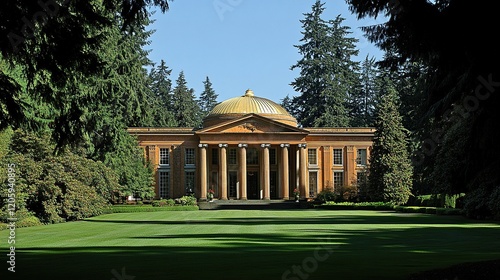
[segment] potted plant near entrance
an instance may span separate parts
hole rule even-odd
[[[210,201],[213,201],[214,194],[214,190],[212,189],[208,189],[207,195],[207,199]]]
[[[299,202],[300,192],[298,188],[295,188],[293,191],[293,192],[295,199],[296,202]]]

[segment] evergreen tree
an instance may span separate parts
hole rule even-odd
[[[4,71],[0,71],[0,89],[3,93],[0,98],[0,129],[9,126],[18,127],[30,117],[25,115],[25,100],[19,98],[22,91],[27,89],[28,97],[41,100],[50,109],[53,132],[59,148],[70,143],[85,141],[88,133],[94,131],[93,120],[87,116],[95,102],[100,102],[101,98],[95,96],[85,83],[91,77],[98,76],[102,79],[109,79],[102,71],[107,59],[103,54],[107,47],[109,29],[115,27],[125,32],[133,32],[135,24],[148,18],[148,6],[159,6],[164,13],[168,8],[167,0],[149,0],[97,1],[90,4],[77,1],[34,1],[23,0],[3,3],[0,13],[0,48],[1,60],[5,59],[9,65],[22,65],[28,87],[24,87]]]
[[[183,70],[181,71],[176,81],[176,85],[173,91],[173,95],[174,115],[179,127],[191,127],[198,128],[201,124],[201,111],[197,101],[196,101],[193,89],[188,89]]]
[[[351,60],[358,52],[355,48],[356,39],[347,36],[351,33],[348,26],[342,26],[343,18],[339,15],[334,20],[326,21],[321,18],[325,5],[318,0],[312,7],[312,11],[305,14],[305,19],[301,20],[303,31],[302,45],[296,45],[302,57],[290,70],[300,69],[300,75],[291,84],[300,95],[294,98],[293,103],[296,109],[298,120],[303,126],[349,126],[349,120],[348,111],[346,107],[347,97],[357,82],[357,71],[358,63]]]
[[[405,204],[411,194],[412,182],[412,168],[407,149],[407,131],[402,124],[402,118],[399,112],[399,101],[397,95],[389,79],[383,78],[380,82],[382,83],[381,88],[383,90],[377,103],[375,125],[376,129],[372,152],[370,157],[369,176],[369,184],[368,195],[373,200],[381,200],[398,204]]]
[[[212,87],[212,83],[210,81],[208,75],[203,83],[204,85],[204,90],[201,94],[200,97],[200,106],[203,117],[204,117],[214,108],[217,103],[217,99],[218,95],[215,92]]]
[[[363,62],[362,61],[359,81],[359,85],[349,96],[349,108],[350,112],[351,126],[358,127],[373,126],[376,95],[376,81],[378,74],[375,58],[369,58],[368,54]]]
[[[290,114],[296,118],[297,118],[298,112],[296,112],[297,106],[295,106],[294,101],[295,101],[293,97],[292,99],[288,94],[281,100],[280,104],[283,108],[287,110]]]
[[[177,124],[173,112],[174,110],[172,94],[172,83],[170,79],[171,69],[169,69],[164,60],[161,60],[160,64],[152,69],[149,75],[149,79],[151,94],[149,98],[148,105],[150,103],[153,122],[151,126],[162,127],[175,127]]]

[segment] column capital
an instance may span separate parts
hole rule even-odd
[[[228,146],[228,144],[224,143],[220,143],[222,144],[218,144],[219,148],[227,148]]]
[[[279,145],[281,146],[279,147],[283,148],[288,147],[286,148],[290,147],[290,144],[286,143],[283,143]]]
[[[243,148],[244,146],[244,148],[248,147],[248,144],[242,143],[241,143],[237,145],[239,146],[237,147]]]
[[[208,144],[203,144],[202,143],[198,144],[198,147],[201,148],[207,148],[208,146]]]
[[[307,144],[305,143],[299,143],[298,146],[300,148],[306,148],[307,146]]]
[[[260,145],[262,146],[260,147],[264,148],[268,148],[272,145],[270,144],[264,143]]]

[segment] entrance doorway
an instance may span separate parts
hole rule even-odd
[[[228,182],[228,195],[230,199],[236,199],[237,197],[237,172],[235,171],[229,171]]]
[[[260,199],[259,176],[259,172],[255,171],[248,171],[247,174],[247,198],[250,199]]]
[[[277,171],[271,171],[270,174],[270,198],[273,199],[277,199],[279,195],[277,181]]]

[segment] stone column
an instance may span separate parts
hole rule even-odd
[[[243,200],[247,200],[247,181],[246,150],[247,144],[238,144],[240,154],[239,159],[239,172],[240,192],[240,199]]]
[[[263,167],[262,165],[263,170],[262,170],[261,174],[263,174],[264,185],[263,186],[264,192],[263,199],[266,200],[270,200],[270,157],[269,150],[270,144],[260,144],[263,149]]]
[[[226,154],[227,152],[226,148],[229,146],[226,144],[219,144],[220,152],[220,167],[221,180],[220,184],[221,188],[221,199],[223,200],[227,200],[227,158]]]
[[[301,198],[303,198],[307,199],[309,196],[309,190],[307,182],[307,144],[303,143],[305,144],[298,144],[299,150],[299,155],[300,159],[299,164],[299,186],[300,194]]]
[[[202,200],[206,200],[207,196],[207,172],[208,174],[207,165],[207,150],[208,144],[199,144],[200,152],[200,188],[201,186],[200,195],[200,199]]]
[[[289,160],[288,149],[290,145],[288,144],[280,144],[280,147],[282,147],[281,156],[282,154],[281,161],[281,185],[282,189],[283,199],[288,200],[289,198]]]

